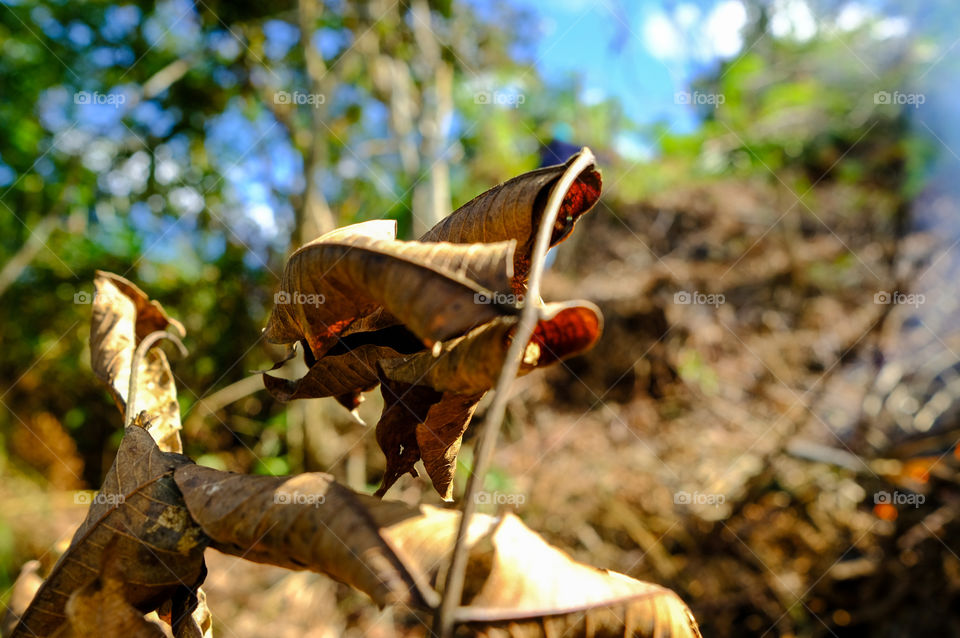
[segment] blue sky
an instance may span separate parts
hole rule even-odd
[[[696,117],[691,107],[675,104],[675,93],[687,89],[690,82],[697,74],[741,52],[743,43],[739,31],[746,21],[746,12],[739,0],[673,4],[678,9],[668,12],[661,0],[619,1],[611,0],[563,0],[546,4],[532,0],[514,0],[515,4],[540,14],[536,55],[538,71],[549,80],[559,80],[573,73],[579,74],[584,82],[583,98],[590,103],[611,96],[619,98],[635,121],[642,123],[667,121],[675,132],[687,132],[696,127]]]
[[[621,100],[631,118],[638,123],[667,122],[674,133],[690,132],[697,127],[697,115],[690,105],[677,103],[675,93],[688,90],[692,80],[727,59],[734,59],[749,49],[752,43],[744,40],[743,27],[748,21],[747,11],[741,0],[557,0],[547,3],[530,0],[512,0],[513,4],[539,15],[535,53],[537,70],[548,80],[560,81],[576,73],[585,81],[583,97],[587,102],[613,96]],[[850,31],[870,22],[877,38],[903,36],[909,26],[906,18],[893,15],[874,0],[846,3],[837,16],[826,26],[804,0],[771,0],[769,35],[803,42],[815,36],[822,29]]]

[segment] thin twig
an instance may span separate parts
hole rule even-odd
[[[198,400],[190,410],[190,417],[184,429],[188,432],[194,432],[201,427],[203,420],[225,407],[256,392],[264,389],[262,374],[258,373],[242,379]]]
[[[299,224],[294,230],[300,234],[299,240],[302,244],[335,228],[336,219],[324,194],[315,172],[327,165],[326,135],[321,135],[326,126],[328,91],[324,90],[331,80],[327,79],[328,70],[321,51],[314,43],[312,38],[322,11],[322,4],[317,0],[300,0],[298,4],[298,20],[304,52],[306,69],[314,99],[319,100],[312,110],[312,125],[310,129],[310,144],[304,155],[304,174],[307,181],[301,208],[297,211]],[[314,226],[308,231],[304,230],[310,225]]]
[[[463,500],[463,511],[451,562],[445,583],[441,605],[434,624],[434,631],[442,638],[449,638],[452,633],[463,590],[468,552],[466,544],[467,531],[476,508],[476,494],[483,486],[505,413],[509,387],[516,378],[522,356],[538,322],[540,314],[540,289],[545,260],[556,219],[567,192],[580,174],[595,163],[595,157],[589,148],[584,147],[563,174],[550,195],[539,226],[532,254],[529,281],[522,315],[498,378],[493,400],[480,434],[473,471],[469,477]]]
[[[157,330],[146,336],[139,344],[132,358],[124,420],[125,426],[129,426],[135,414],[135,404],[137,389],[138,372],[140,364],[151,347],[157,342],[163,339],[168,339],[177,345],[182,356],[186,356],[188,351],[178,336],[165,330]]]
[[[30,232],[30,237],[10,260],[0,270],[0,296],[4,293],[9,286],[15,282],[36,256],[46,245],[46,241],[61,221],[55,216],[51,215],[41,220]]]

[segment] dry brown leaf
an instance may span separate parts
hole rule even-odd
[[[153,609],[176,593],[178,588],[198,586],[204,574],[203,555],[206,539],[191,519],[173,479],[173,469],[193,462],[181,455],[161,452],[153,438],[143,427],[135,425],[127,428],[116,458],[89,510],[86,518],[75,534],[69,547],[38,591],[14,632],[14,636],[49,636],[64,623],[68,597],[99,579],[108,565],[117,567],[109,576],[123,580],[124,599],[143,613]],[[91,595],[96,589],[86,591]]]
[[[383,379],[384,409],[376,430],[377,440],[386,457],[386,470],[377,495],[381,496],[404,474],[418,475],[414,465],[422,458],[428,474],[437,492],[446,500],[452,500],[453,482],[462,436],[484,392],[467,395],[438,392],[426,386],[410,384]]]
[[[131,605],[124,596],[125,583],[122,579],[111,577],[102,577],[73,592],[66,605],[67,622],[54,633],[54,638],[87,638],[91,636],[106,638],[162,638],[166,635],[159,625],[146,619],[143,614]]]
[[[183,593],[187,596],[186,604],[179,609],[179,613],[186,613],[192,605],[192,610],[189,616],[189,622],[183,622],[179,626],[174,638],[214,638],[212,629],[213,621],[211,612],[207,604],[206,594],[203,588],[197,588],[195,592],[187,590]],[[177,615],[170,619],[176,622]],[[172,621],[171,625],[175,625]]]
[[[160,304],[150,300],[146,293],[124,278],[109,272],[98,271],[95,283],[97,292],[91,326],[91,357],[95,373],[107,384],[122,414],[125,412],[131,366],[136,348],[142,340],[155,331],[172,329],[181,336],[186,335],[182,324],[168,316]],[[144,408],[150,416],[142,420],[161,452],[182,452],[180,415],[173,375],[165,355],[160,349],[150,349],[140,363],[136,388],[137,407]],[[179,636],[212,636],[210,613],[206,606],[203,589],[180,588],[172,599],[184,606],[167,619]],[[187,608],[194,610],[190,615]]]
[[[135,332],[139,340],[154,331],[165,329],[171,325],[181,336],[185,336],[185,330],[182,324],[175,319],[169,317],[159,302],[150,299],[148,295],[133,283],[121,276],[105,271],[97,270],[95,280],[110,281],[125,296],[135,304]]]
[[[416,462],[421,459],[416,431],[417,427],[426,420],[430,407],[441,400],[442,394],[428,387],[383,379],[382,390],[384,407],[376,428],[376,438],[379,446],[385,455],[386,467],[382,483],[375,495],[382,496],[402,475],[409,473],[415,477],[419,475],[415,467]]]
[[[182,586],[173,596],[154,612],[147,616],[155,615],[166,623],[172,630],[170,638],[212,638],[212,615],[206,602],[206,594],[202,588],[193,589]]]
[[[685,603],[672,591],[657,585],[636,580],[625,575],[576,562],[564,552],[550,545],[512,514],[497,518],[477,513],[472,522],[467,544],[471,551],[466,577],[463,602],[456,615],[457,622],[468,625],[470,635],[530,637],[539,636],[621,636],[700,637],[697,625]],[[394,523],[383,519],[383,533],[408,568],[421,573],[429,583],[443,583],[443,573],[454,543],[460,512],[423,507],[424,515],[400,520]]]
[[[382,310],[390,316],[379,320],[380,327],[401,322],[426,344],[452,337],[503,313],[495,305],[474,303],[475,295],[509,290],[514,246],[514,241],[472,245],[395,241],[395,221],[381,220],[346,227],[327,234],[302,247],[291,256],[285,267],[277,300],[267,326],[266,336],[269,341],[284,344],[305,340],[315,358],[323,356],[354,322]]]
[[[302,378],[295,380],[281,379],[268,374],[263,374],[264,386],[272,396],[282,401],[308,398],[349,396],[354,398],[361,393],[375,388],[378,383],[377,363],[380,359],[397,357],[402,354],[391,347],[365,344],[341,354],[328,355],[315,362]]]
[[[425,421],[417,425],[416,430],[417,444],[426,470],[436,490],[445,501],[452,501],[453,493],[453,481],[456,470],[456,462],[463,435],[484,392],[471,395],[460,395],[446,392],[440,401],[430,407]]]
[[[221,551],[290,568],[322,572],[366,592],[377,604],[398,603],[432,612],[440,598],[436,590],[454,545],[460,513],[426,506],[416,508],[355,493],[334,482],[328,475],[312,473],[291,477],[245,476],[197,466],[182,466],[175,475],[191,513]],[[671,590],[578,563],[531,531],[515,516],[508,514],[500,518],[476,514],[467,533],[471,556],[463,602],[456,620],[469,626],[470,631],[492,635],[547,636],[551,627],[571,628],[570,636],[628,635],[685,638],[700,636],[688,607]]]
[[[66,610],[67,621],[52,635],[56,638],[85,638],[89,636],[100,636],[104,638],[167,638],[213,638],[212,620],[203,589],[197,589],[196,596],[188,587],[181,587],[174,597],[180,601],[173,612],[163,614],[163,619],[168,626],[176,627],[175,632],[168,633],[169,629],[160,623],[161,617],[155,612],[146,615],[131,605],[124,596],[126,585],[116,564],[105,568],[105,573],[96,580],[73,592],[67,602]],[[185,606],[193,606],[193,615],[189,613]],[[169,601],[164,607],[170,607]]]
[[[412,516],[416,513],[401,504],[385,504],[374,497],[355,493],[335,482],[328,474],[308,473],[290,477],[248,476],[192,465],[180,468],[175,477],[190,512],[219,550],[257,562],[272,564],[292,569],[310,569],[321,572],[364,591],[378,604],[399,603],[422,606],[421,589],[385,544],[370,516],[370,508],[375,506]]]
[[[386,377],[397,381],[426,385],[438,391],[470,394],[489,390],[496,382],[518,321],[518,317],[503,317],[480,326],[462,337],[443,343],[437,356],[427,351],[381,361],[380,365]],[[596,306],[586,301],[546,304],[533,336],[527,347],[519,373],[524,375],[535,369],[581,353],[591,348],[602,333],[602,315]]]
[[[562,620],[564,629],[577,626],[581,619],[577,618],[578,611],[601,617],[604,624],[620,621],[614,635],[699,636],[695,622],[688,608],[674,592],[660,586],[642,582],[618,573],[599,569],[576,562],[565,553],[548,544],[512,514],[506,514],[492,536],[493,555],[488,574],[478,592],[457,615],[459,622],[484,623],[501,623],[561,615],[573,616]],[[524,631],[512,635],[543,635],[536,622],[529,622]],[[592,610],[606,608],[619,613],[599,615]],[[587,621],[584,625],[597,627],[600,623]],[[468,591],[478,589],[475,583]]]
[[[98,271],[96,277],[90,340],[91,364],[97,377],[107,385],[122,414],[125,412],[132,360],[137,346],[141,340],[152,332],[171,328],[182,336],[186,333],[181,324],[168,316],[158,302],[150,300],[146,294],[131,282],[113,273]],[[163,451],[182,453],[179,431],[181,427],[180,414],[174,379],[165,354],[159,348],[152,348],[139,364],[138,377],[137,408],[148,412],[151,416],[150,424],[151,432]]]
[[[518,242],[514,253],[513,288],[515,293],[522,294],[525,289],[535,235],[551,191],[569,165],[578,159],[579,154],[570,158],[565,164],[543,168],[517,176],[481,194],[446,217],[420,238],[422,242],[440,241],[458,243],[496,242],[513,239]],[[592,167],[582,172],[565,195],[551,239],[551,246],[558,244],[571,233],[578,219],[592,208],[599,198],[602,186],[601,174]]]

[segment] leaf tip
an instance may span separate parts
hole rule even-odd
[[[357,424],[362,426],[367,427],[368,424],[363,420],[359,413],[359,410],[355,408],[355,409],[349,411],[350,416],[351,415],[353,422]]]

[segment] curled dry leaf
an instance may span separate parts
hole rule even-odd
[[[376,429],[376,439],[386,458],[386,469],[381,485],[375,495],[383,496],[387,489],[403,475],[409,473],[415,477],[419,475],[414,465],[420,458],[419,446],[417,440],[417,427],[426,421],[430,408],[441,400],[443,395],[429,387],[391,381],[384,378],[382,388],[384,407]]]
[[[176,605],[168,624],[175,626],[178,618],[184,618],[184,622],[179,625],[174,638],[213,638],[213,621],[211,612],[207,604],[206,594],[203,588],[198,588],[194,591],[187,589],[180,590],[184,597],[180,604]]]
[[[147,619],[154,615],[159,620],[163,620],[167,626],[172,627],[173,638],[212,638],[212,615],[207,605],[205,591],[201,588],[181,587],[175,592],[174,596],[155,611],[147,615]]]
[[[387,467],[377,495],[383,495],[399,477],[408,472],[416,476],[414,465],[421,458],[436,490],[446,501],[452,498],[456,460],[464,433],[481,398],[495,384],[517,325],[517,316],[498,318],[442,345],[439,351],[423,351],[407,356],[382,359],[379,363],[383,376],[384,412],[377,426],[377,441],[385,455]],[[548,304],[528,346],[521,364],[520,375],[589,349],[599,337],[602,326],[601,313],[590,302],[572,302],[564,304]]]
[[[304,377],[296,380],[281,379],[268,374],[263,374],[264,386],[275,397],[282,401],[287,401],[304,398],[354,396],[374,388],[379,382],[377,367],[378,360],[399,357],[402,353],[393,347],[363,344],[340,354],[330,354],[315,362]],[[418,342],[411,351],[416,352],[422,350],[421,346]]]
[[[91,359],[95,373],[108,386],[122,414],[126,411],[129,388],[129,379],[137,347],[154,332],[168,329],[184,337],[185,331],[181,323],[168,316],[160,304],[128,280],[113,273],[98,271],[95,280],[96,293],[91,326]],[[141,420],[162,452],[181,452],[179,407],[172,372],[165,354],[160,349],[150,349],[144,355],[138,366],[136,397],[137,406],[150,416]],[[176,636],[211,636],[211,620],[204,590],[181,587],[172,598],[180,607],[167,619],[176,632]]]
[[[403,504],[384,503],[371,496],[357,494],[337,483],[328,474],[308,473],[290,477],[248,476],[193,465],[181,467],[174,476],[191,514],[220,551],[258,562],[272,564],[292,569],[312,569],[358,588],[380,605],[398,603],[421,606],[427,603],[421,597],[423,590],[387,546],[370,517],[370,507],[377,506],[410,514]]]
[[[404,473],[416,474],[414,464],[422,458],[436,490],[447,500],[452,496],[452,480],[462,436],[482,395],[495,384],[518,320],[517,305],[496,303],[502,290],[513,290],[522,300],[535,233],[550,194],[570,162],[519,176],[475,198],[425,234],[419,243],[395,241],[395,223],[384,220],[354,225],[329,233],[300,249],[289,259],[267,330],[268,339],[280,343],[303,342],[309,372],[295,381],[264,375],[265,388],[280,400],[334,396],[350,410],[385,377],[395,383],[399,392],[384,387],[386,405],[376,433],[387,460],[381,495]],[[588,302],[546,305],[521,367],[521,374],[590,349],[600,335],[600,312]],[[601,176],[592,166],[579,175],[563,198],[561,215],[551,238],[554,245],[568,236],[577,220],[597,202],[601,187]]]
[[[193,463],[179,454],[161,452],[154,440],[142,426],[136,425],[127,428],[114,462],[84,521],[76,532],[70,545],[39,590],[14,631],[13,637],[50,636],[62,626],[66,618],[67,601],[71,595],[99,580],[101,585],[94,585],[82,595],[94,595],[109,577],[123,581],[123,596],[127,603],[145,613],[177,594],[180,587],[197,587],[204,576],[203,551],[207,539],[190,517],[173,479],[174,468]]]
[[[396,223],[388,219],[352,225],[327,234],[299,249],[288,261],[266,331],[267,340],[284,344],[302,342],[310,372],[303,378],[293,382],[264,374],[264,386],[280,400],[333,395],[351,411],[360,401],[360,394],[378,384],[375,362],[382,357],[414,352],[515,309],[475,303],[478,296],[489,297],[510,287],[514,242],[508,241],[491,244],[463,245],[395,241]]]
[[[565,553],[548,544],[512,514],[506,514],[491,535],[492,557],[472,557],[473,571],[468,567],[466,592],[477,592],[457,615],[458,621],[487,626],[498,625],[511,636],[530,636],[553,635],[552,630],[559,629],[572,635],[610,635],[674,637],[700,636],[691,611],[674,592],[654,584],[638,581],[620,573],[599,569],[576,562]]]
[[[517,176],[481,194],[446,217],[419,239],[424,242],[440,241],[458,243],[496,242],[513,239],[518,243],[514,253],[513,292],[520,294],[525,290],[535,235],[551,191],[569,165],[575,161],[580,154],[572,156],[565,164],[543,168]],[[551,238],[551,246],[557,245],[570,234],[579,218],[590,210],[598,200],[602,189],[602,180],[599,172],[592,166],[579,175],[565,195]]]
[[[398,381],[426,385],[440,391],[466,394],[486,391],[495,384],[518,322],[518,317],[502,317],[481,326],[463,336],[444,343],[437,353],[424,351],[396,358],[382,360],[380,364],[386,377]],[[589,350],[600,336],[602,329],[602,315],[595,305],[585,300],[565,303],[547,304],[524,354],[519,374],[525,374],[535,369]]]
[[[246,476],[192,465],[178,468],[175,477],[192,515],[220,551],[295,569],[309,569],[327,574],[368,594],[378,604],[396,603],[433,612],[440,598],[437,591],[455,541],[460,513],[426,506],[416,508],[355,493],[334,482],[328,475],[312,473],[291,477]],[[687,638],[700,636],[690,610],[673,591],[620,574],[578,563],[508,514],[500,518],[476,514],[467,535],[471,554],[464,597],[456,618],[473,632],[492,635],[547,636],[558,626],[569,631],[566,636],[617,635]]]
[[[158,302],[150,300],[146,294],[131,282],[113,273],[98,271],[94,282],[96,291],[93,303],[90,342],[92,368],[97,377],[107,385],[122,414],[125,412],[132,361],[137,346],[143,338],[155,331],[171,329],[183,336],[186,332],[181,324],[168,316]],[[150,431],[163,451],[182,452],[179,435],[181,424],[174,379],[165,354],[159,348],[152,348],[141,361],[138,370],[137,408],[151,414]]]
[[[377,495],[381,496],[404,474],[418,475],[414,464],[422,458],[428,474],[437,492],[446,500],[452,500],[452,482],[456,467],[456,460],[463,434],[484,392],[469,394],[441,393],[427,386],[383,379],[384,410],[376,429],[377,440],[386,457],[386,470]]]
[[[395,221],[381,220],[352,225],[329,233],[300,248],[288,259],[266,332],[267,340],[284,344],[305,339],[314,357],[322,357],[352,323],[382,309],[382,325],[401,322],[420,339],[428,344],[460,334],[500,314],[496,307],[474,304],[475,295],[508,290],[515,242],[507,241],[491,244],[464,245],[405,242],[394,240]]]

